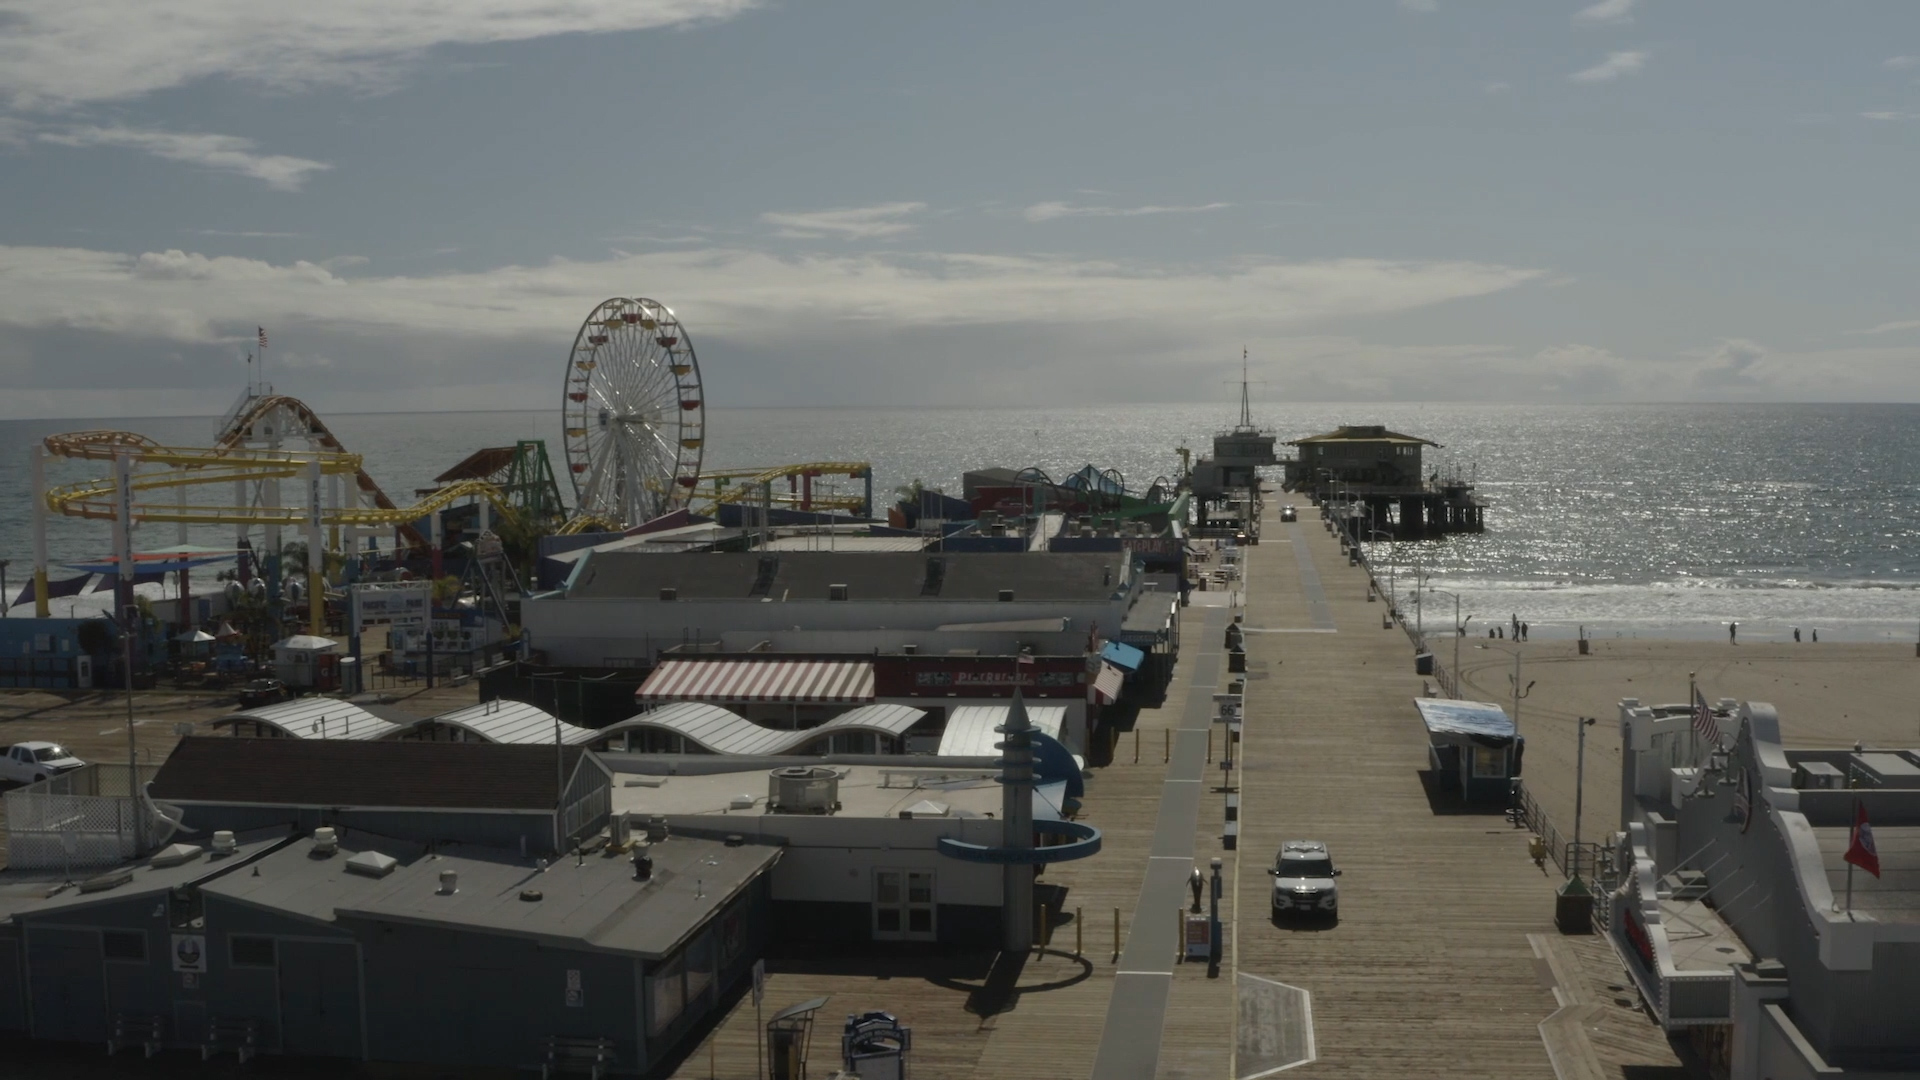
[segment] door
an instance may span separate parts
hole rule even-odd
[[[877,940],[933,940],[936,935],[935,881],[933,871],[898,869],[875,869],[874,874],[875,891],[873,936]]]
[[[41,1039],[104,1043],[107,1036],[104,967],[98,930],[35,929],[29,930],[28,951],[32,990],[34,1035]]]
[[[284,1054],[360,1058],[363,1052],[357,952],[354,945],[284,940],[279,941],[280,1024]]]

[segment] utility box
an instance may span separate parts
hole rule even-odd
[[[1556,890],[1555,921],[1557,928],[1565,935],[1587,935],[1592,933],[1592,920],[1593,894],[1577,874]]]

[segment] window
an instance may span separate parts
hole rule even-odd
[[[876,869],[874,873],[874,912],[873,933],[876,940],[931,939],[936,937],[935,875],[931,871]]]
[[[714,939],[712,933],[708,933],[686,949],[686,982],[685,999],[690,1004],[698,1003],[714,981]]]
[[[55,744],[49,744],[32,750],[33,755],[39,762],[44,762],[62,759],[70,756],[64,748]]]
[[[1475,745],[1472,749],[1471,767],[1474,778],[1504,778],[1506,774],[1506,764],[1507,752],[1504,747],[1490,747]]]
[[[275,940],[269,937],[238,935],[229,935],[230,960],[233,967],[245,967],[271,968],[276,966]]]
[[[677,956],[662,966],[648,978],[649,1024],[651,1034],[660,1035],[678,1019],[685,1007],[684,957]]]
[[[133,963],[147,963],[147,942],[145,933],[134,931],[103,931],[102,936],[102,944],[103,956],[107,961]]]

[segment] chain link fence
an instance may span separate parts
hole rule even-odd
[[[50,870],[113,865],[139,855],[164,826],[136,795],[158,768],[146,764],[131,772],[127,765],[93,764],[5,793],[9,868]]]

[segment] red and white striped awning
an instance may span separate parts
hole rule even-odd
[[[645,704],[687,701],[722,703],[824,703],[869,702],[874,699],[874,668],[871,661],[841,661],[794,659],[671,659],[662,662],[637,690],[636,701]]]

